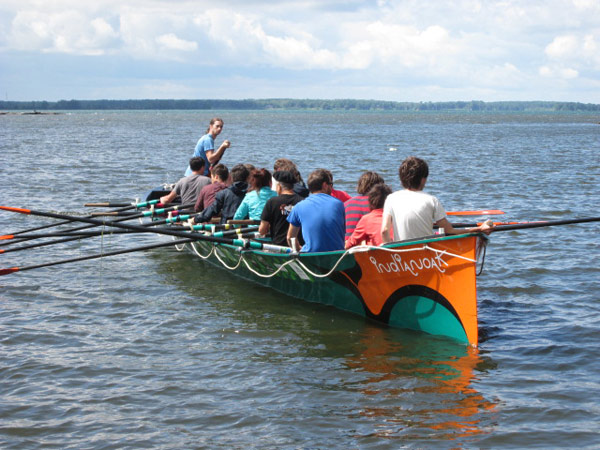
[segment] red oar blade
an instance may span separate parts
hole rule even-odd
[[[0,206],[0,209],[3,210],[20,213],[25,214],[30,214],[31,212],[30,210],[21,208],[9,207],[4,206]]]
[[[18,267],[11,267],[13,268],[0,269],[0,276],[10,274],[16,272],[20,270]]]

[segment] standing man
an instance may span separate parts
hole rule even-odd
[[[180,196],[182,205],[193,205],[200,192],[203,188],[211,183],[211,179],[208,177],[203,175],[205,166],[204,158],[198,157],[191,158],[189,163],[192,173],[178,181],[172,191],[168,194],[160,198],[161,203],[165,206],[174,201],[177,196]]]
[[[262,212],[260,225],[258,232],[262,235],[266,235],[270,232],[272,243],[276,245],[287,246],[287,234],[289,226],[287,218],[295,205],[304,200],[301,196],[295,193],[293,189],[296,182],[296,178],[292,172],[285,170],[274,172],[273,177],[277,182],[276,191],[278,195],[267,200]]]
[[[398,241],[403,240],[415,239],[432,235],[434,225],[444,229],[445,234],[453,235],[466,233],[481,232],[488,234],[493,231],[493,227],[486,223],[474,228],[464,229],[455,229],[446,217],[446,212],[440,201],[434,196],[423,192],[429,173],[428,165],[425,161],[411,155],[403,161],[399,169],[399,177],[404,189],[390,194],[385,201],[381,229],[383,243],[391,242],[390,230],[393,230],[394,239]]]
[[[311,173],[308,179],[309,197],[294,206],[287,219],[290,224],[287,235],[288,244],[295,250],[299,250],[303,252],[324,252],[344,249],[345,219],[343,202],[331,196],[333,182],[330,173],[325,169],[317,169]],[[305,243],[300,250],[296,240],[296,247],[292,247],[292,240],[298,236],[301,226],[302,234]]]
[[[200,138],[195,148],[193,156],[196,157],[202,157],[205,161],[205,166],[204,175],[209,176],[210,168],[218,163],[221,159],[226,149],[231,145],[229,140],[225,140],[217,150],[214,149],[214,140],[222,131],[224,123],[222,119],[216,117],[211,119],[207,132],[207,133]],[[192,173],[189,166],[185,174],[186,176]]]

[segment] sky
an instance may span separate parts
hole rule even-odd
[[[600,0],[292,0],[288,1],[234,0],[221,2],[173,0],[0,0],[0,99],[16,101],[90,99],[252,99],[266,98],[367,99],[414,102],[425,101],[568,101],[600,104]]]

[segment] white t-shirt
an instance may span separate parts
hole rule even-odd
[[[383,215],[383,223],[386,223],[388,216],[392,217],[394,236],[394,241],[420,238],[421,237],[433,235],[433,224],[438,221],[446,217],[446,212],[439,200],[435,197],[422,191],[401,190],[390,194],[385,201]]]

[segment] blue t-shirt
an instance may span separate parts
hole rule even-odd
[[[206,155],[206,151],[214,150],[214,139],[210,133],[208,133],[201,137],[198,141],[194,151],[193,157],[202,157],[205,161],[204,175],[207,176],[209,175],[210,164]],[[192,174],[191,167],[190,169],[189,164],[184,176],[188,176]]]
[[[345,221],[344,206],[341,201],[325,193],[319,193],[317,194],[310,194],[308,198],[296,204],[287,218],[288,222],[297,227],[302,227],[302,234],[305,244],[300,251],[305,252],[321,252],[339,250],[344,250]]]

